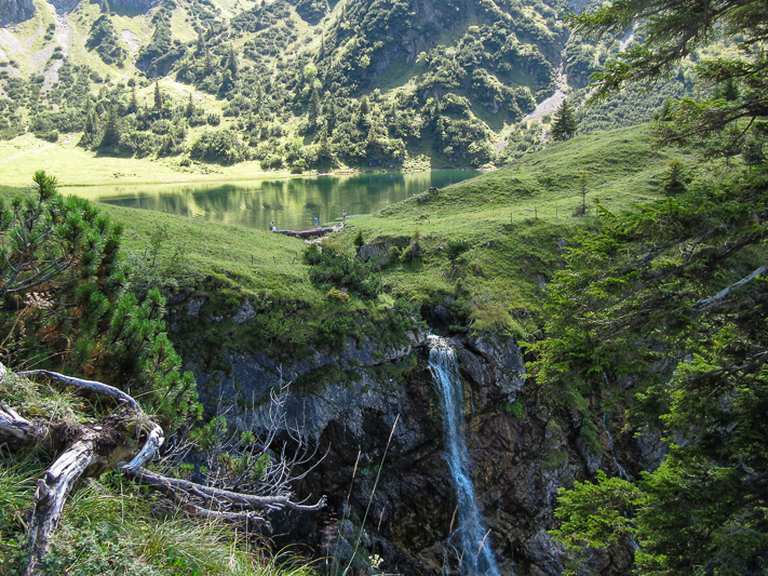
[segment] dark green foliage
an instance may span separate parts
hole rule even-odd
[[[10,365],[52,368],[99,379],[129,391],[172,428],[196,410],[194,382],[190,374],[182,373],[181,362],[166,334],[163,299],[157,290],[150,290],[142,300],[123,288],[123,275],[117,262],[122,230],[90,203],[73,196],[64,198],[57,193],[55,179],[39,171],[35,176],[36,196],[16,197],[11,204],[0,205],[0,325],[4,334],[0,349],[4,362]]]
[[[59,132],[56,130],[38,131],[40,130],[34,132],[36,137],[47,141],[53,143],[57,142],[59,138]]]
[[[108,113],[103,133],[98,147],[103,150],[117,150],[121,142],[121,126],[116,107],[113,106]]]
[[[296,8],[297,13],[306,21],[312,24],[317,24],[327,13],[329,9],[328,0],[290,0],[291,2]]]
[[[763,360],[768,343],[764,322],[768,309],[764,246],[768,235],[768,178],[764,171],[731,170],[732,174],[696,180],[674,196],[622,215],[600,214],[598,228],[574,240],[566,255],[567,269],[556,275],[548,294],[546,338],[538,344],[537,380],[572,410],[580,411],[594,432],[609,421],[614,425],[659,427],[670,450],[662,466],[646,476],[630,491],[642,500],[613,506],[606,502],[613,485],[603,478],[595,489],[602,500],[591,503],[585,499],[593,489],[580,484],[563,499],[561,536],[569,543],[596,544],[609,548],[630,534],[640,545],[633,558],[638,574],[684,575],[701,573],[748,574],[765,564],[768,547],[768,523],[762,509],[765,495],[758,477],[768,469],[768,457],[761,439],[768,433],[764,414],[768,406],[768,381]],[[628,409],[615,411],[619,402]]]
[[[154,87],[153,99],[155,111],[161,111],[163,107],[163,100],[162,93],[159,86],[159,82],[155,82]]]
[[[111,19],[107,14],[103,14],[99,18],[95,20],[91,28],[90,34],[86,43],[86,48],[96,51],[105,63],[110,64],[123,65],[127,55],[126,51],[119,43],[118,37],[113,25]]]
[[[664,192],[668,195],[676,195],[686,191],[686,186],[684,178],[684,168],[682,163],[678,160],[674,160],[670,162],[664,181]]]
[[[363,298],[371,299],[376,297],[381,289],[380,278],[372,270],[370,265],[336,250],[327,247],[322,249],[313,245],[307,249],[304,256],[305,262],[311,266],[310,273],[310,278],[313,283],[322,287],[334,287],[352,292]]]
[[[751,166],[763,166],[766,162],[766,145],[768,141],[768,130],[762,129],[754,129],[744,143],[742,151],[742,155],[745,163]]]
[[[654,120],[660,111],[670,99],[678,99],[692,93],[694,86],[681,72],[667,79],[648,84],[634,84],[604,100],[590,102],[586,105],[579,107],[576,113],[579,133],[587,133],[599,130],[604,130],[634,125]],[[585,88],[579,95],[587,93],[591,88]]]
[[[578,127],[576,119],[568,100],[564,100],[556,112],[552,129],[552,136],[555,140],[562,141],[572,138],[575,134]]]
[[[190,156],[195,159],[203,161],[224,164],[226,165],[238,163],[248,158],[248,153],[247,149],[236,133],[226,129],[212,131],[207,131],[201,135],[199,139],[193,144],[190,150]]]
[[[454,262],[463,254],[469,250],[471,246],[467,241],[461,240],[449,240],[448,242],[447,251],[449,259]]]
[[[760,119],[768,115],[768,77],[765,73],[768,57],[763,50],[754,49],[764,41],[763,24],[768,17],[768,6],[761,0],[734,1],[724,0],[711,10],[667,0],[620,0],[578,16],[576,22],[580,28],[589,33],[621,32],[636,22],[640,23],[638,33],[645,41],[632,46],[617,58],[608,62],[603,71],[598,73],[598,93],[603,96],[616,91],[630,83],[645,80],[657,81],[662,74],[672,72],[682,60],[707,43],[718,33],[737,44],[739,50],[734,54],[703,58],[695,67],[700,81],[711,83],[716,89],[704,99],[684,98],[668,108],[662,118],[660,133],[669,141],[702,143],[727,155],[730,142],[706,142],[709,137],[717,138],[722,129],[743,118]]]
[[[167,75],[173,66],[184,54],[184,48],[179,41],[173,39],[171,29],[171,12],[164,4],[152,18],[155,29],[150,43],[140,51],[136,65],[148,76],[152,78]]]

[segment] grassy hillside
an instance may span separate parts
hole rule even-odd
[[[435,192],[428,192],[373,215],[354,217],[345,232],[326,241],[328,247],[352,256],[359,233],[367,245],[384,245],[387,262],[379,263],[369,272],[383,281],[383,292],[372,301],[358,297],[352,289],[350,298],[339,300],[326,284],[313,284],[309,277],[313,267],[303,262],[304,243],[257,230],[205,223],[170,215],[109,206],[104,207],[117,220],[124,223],[127,250],[142,251],[156,243],[156,230],[164,229],[166,239],[159,243],[162,261],[185,279],[181,284],[198,286],[200,293],[216,293],[219,304],[234,313],[244,295],[252,299],[263,318],[261,342],[283,341],[289,348],[325,338],[324,326],[342,310],[353,311],[371,320],[395,306],[414,306],[430,319],[437,307],[447,308],[448,321],[454,329],[486,329],[523,333],[536,329],[535,316],[545,283],[559,263],[560,243],[570,230],[599,217],[598,208],[614,212],[662,194],[662,184],[670,159],[681,158],[693,173],[695,161],[674,150],[661,149],[652,142],[646,126],[583,136],[532,155],[515,165]],[[411,260],[406,253],[414,242],[420,246],[420,257]],[[588,215],[578,215],[584,186]]]
[[[662,148],[653,142],[647,126],[584,135],[530,155],[512,167],[492,172],[453,186],[426,192],[374,214],[352,218],[346,231],[326,240],[326,246],[353,262],[358,236],[381,256],[346,274],[373,278],[383,286],[373,295],[360,295],[346,277],[322,281],[315,277],[323,267],[306,263],[304,242],[254,229],[210,223],[172,215],[106,205],[102,208],[124,225],[125,249],[137,263],[157,262],[152,270],[142,263],[139,276],[161,280],[184,301],[197,297],[208,298],[203,313],[219,318],[235,316],[246,298],[255,310],[257,321],[244,326],[228,321],[210,323],[195,337],[218,346],[261,346],[284,355],[308,345],[335,346],[349,335],[380,335],[383,318],[388,320],[394,339],[408,326],[405,317],[415,315],[452,330],[490,330],[524,335],[538,329],[537,313],[545,284],[559,264],[561,244],[571,229],[660,195],[671,159],[682,159],[688,178],[704,168],[697,160],[677,150]],[[584,200],[588,214],[579,214]]]
[[[652,143],[647,128],[639,127],[580,137],[532,155],[515,165],[433,193],[428,192],[377,214],[354,219],[354,228],[335,241],[348,247],[359,230],[367,242],[417,237],[424,253],[421,261],[414,264],[394,262],[384,268],[385,283],[394,291],[423,302],[438,303],[457,296],[467,307],[468,322],[476,329],[525,331],[534,327],[527,320],[538,308],[544,283],[557,266],[560,242],[571,228],[587,224],[603,210],[616,212],[661,194],[661,184],[670,159],[679,157],[679,152],[660,149]],[[582,190],[586,190],[587,216],[578,215],[582,200]]]

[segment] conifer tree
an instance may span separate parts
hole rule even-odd
[[[79,145],[88,148],[92,147],[99,142],[99,126],[98,117],[91,101],[89,99],[86,105],[84,130]]]
[[[225,95],[231,91],[234,87],[234,82],[230,70],[226,69],[224,72],[222,81],[219,92],[221,95]]]
[[[313,86],[310,100],[309,117],[310,124],[313,129],[317,129],[320,118],[322,114],[322,106],[319,91],[317,87]]]
[[[667,195],[676,195],[686,191],[686,185],[684,181],[683,170],[683,164],[678,160],[672,160],[669,164],[666,176],[664,182],[664,190]]]
[[[363,96],[360,102],[359,106],[358,119],[357,123],[359,130],[367,135],[371,127],[370,116],[371,109],[370,102],[367,96]]]
[[[185,114],[187,118],[191,118],[194,114],[195,110],[194,104],[193,97],[192,93],[190,91],[187,104],[185,111]]]
[[[567,100],[563,101],[556,113],[552,129],[552,136],[555,140],[562,141],[570,139],[575,135],[578,126],[573,112]]]
[[[327,96],[324,103],[323,108],[323,115],[325,119],[328,132],[332,133],[336,126],[337,120],[337,112],[336,105],[332,96]]]
[[[163,100],[161,91],[158,83],[156,80],[154,90],[154,110],[158,111],[162,110],[163,106]]]
[[[121,138],[119,121],[116,106],[112,105],[109,112],[103,135],[99,147],[105,149],[113,149],[119,146],[120,140]]]
[[[196,45],[196,49],[195,56],[201,56],[205,53],[206,49],[206,45],[204,36],[201,30],[198,31]]]
[[[136,90],[135,86],[133,86],[132,89],[130,101],[128,107],[127,112],[131,114],[137,112],[138,108],[138,104]]]
[[[239,74],[239,66],[236,54],[232,46],[230,44],[226,62],[226,68],[229,72],[233,81],[236,80]]]
[[[764,150],[766,142],[757,135],[753,133],[746,141],[743,148],[742,155],[745,163],[750,166],[760,166],[766,163],[766,155]]]

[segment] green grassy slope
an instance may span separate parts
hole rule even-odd
[[[378,238],[410,237],[418,233],[425,255],[420,266],[396,264],[385,271],[386,282],[391,289],[422,301],[436,301],[459,290],[467,292],[471,320],[478,329],[518,329],[537,305],[543,283],[557,264],[558,242],[566,236],[569,228],[585,224],[598,213],[597,204],[611,212],[660,195],[661,178],[670,159],[680,153],[661,149],[652,143],[647,126],[583,136],[532,155],[510,168],[487,174],[432,194],[426,194],[391,207],[379,214],[355,218],[354,228],[337,241],[348,245],[359,230],[368,242]],[[466,241],[468,250],[453,263],[449,259],[450,241]],[[574,214],[582,202],[581,193],[582,185],[586,186],[588,211],[586,218]]]
[[[105,205],[104,209],[125,226],[123,250],[139,262],[150,259],[143,254],[153,245],[158,247],[157,270],[142,273],[171,278],[171,287],[184,299],[203,296],[207,302],[203,312],[210,318],[233,317],[247,298],[256,310],[256,321],[241,326],[228,322],[200,322],[180,329],[195,333],[195,345],[231,346],[242,349],[255,347],[288,354],[332,340],[337,344],[348,335],[378,334],[378,324],[392,316],[395,304],[420,308],[423,319],[432,320],[435,309],[447,309],[448,324],[456,329],[494,330],[522,335],[537,330],[536,313],[545,283],[559,264],[560,247],[570,230],[600,216],[597,205],[611,213],[660,195],[663,177],[671,158],[682,158],[691,168],[695,161],[676,150],[658,148],[645,126],[585,135],[528,156],[515,165],[435,192],[427,192],[374,214],[352,218],[346,231],[326,240],[327,244],[352,256],[356,236],[361,233],[366,244],[384,243],[394,256],[379,270],[385,293],[370,301],[351,294],[348,300],[309,280],[310,267],[303,262],[304,242],[253,229],[203,222],[177,216]],[[402,250],[417,237],[422,256],[412,262],[401,256]],[[588,215],[578,216],[582,186],[586,187]]]
[[[529,319],[537,307],[542,287],[558,263],[559,245],[569,229],[588,223],[597,213],[596,204],[612,212],[660,195],[662,177],[671,158],[683,157],[680,152],[657,148],[645,126],[583,136],[532,155],[513,167],[490,173],[436,192],[423,194],[373,215],[354,217],[346,231],[326,241],[331,245],[353,254],[355,237],[361,232],[366,243],[406,244],[417,234],[424,254],[417,262],[404,263],[394,260],[380,271],[388,295],[428,307],[443,304],[463,307],[466,322],[475,328],[520,332],[532,329]],[[354,297],[342,304],[308,281],[309,267],[302,261],[303,242],[251,229],[198,222],[176,216],[108,206],[104,208],[126,226],[126,250],[144,251],[158,227],[165,227],[168,238],[161,249],[165,259],[184,262],[184,284],[197,286],[199,291],[223,296],[232,308],[245,296],[261,303],[270,321],[261,327],[267,333],[279,328],[290,343],[308,342],[322,332],[323,323],[339,312],[370,312],[371,308]],[[582,181],[586,184],[589,212],[586,218],[573,214],[581,204]],[[450,250],[461,252],[451,259]]]

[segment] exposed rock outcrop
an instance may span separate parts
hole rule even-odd
[[[33,0],[0,0],[0,26],[5,26],[20,23],[32,17],[35,12],[35,8]]]
[[[283,382],[293,382],[286,406],[291,421],[328,456],[302,481],[300,491],[306,495],[329,494],[328,514],[277,526],[278,544],[309,543],[320,556],[340,558],[344,565],[354,556],[361,563],[374,554],[383,558],[382,569],[390,573],[431,576],[453,573],[452,532],[455,527],[455,494],[444,455],[441,401],[427,365],[426,334],[415,332],[400,346],[385,345],[374,340],[348,340],[339,352],[312,350],[282,363],[261,352],[243,350],[224,352],[215,367],[190,366],[197,374],[203,400],[208,410],[227,410],[230,418],[242,426],[266,421],[269,391]],[[527,380],[522,352],[512,338],[459,336],[452,339],[464,381],[468,447],[473,464],[473,481],[489,528],[502,574],[553,576],[563,573],[565,553],[546,532],[554,526],[553,510],[557,489],[587,475],[599,465],[618,474],[624,472],[613,450],[627,450],[625,437],[615,441],[606,429],[602,433],[606,450],[596,455],[577,438],[580,421],[569,422],[554,417],[536,386]],[[204,322],[204,305],[195,298],[178,307],[179,314]],[[235,326],[252,321],[252,306],[246,302],[229,318]],[[654,442],[649,439],[646,445],[628,448],[652,458]],[[370,509],[362,534],[359,529],[370,500]],[[375,493],[374,486],[382,459],[384,463]],[[396,421],[391,445],[386,444]]]
[[[392,426],[398,420],[360,546],[366,553],[382,556],[387,571],[412,575],[436,575],[453,560],[448,554],[455,497],[443,451],[440,401],[426,363],[425,334],[414,334],[406,346],[391,348],[372,342],[349,341],[338,354],[313,353],[283,365],[260,353],[228,354],[223,363],[225,370],[197,373],[203,397],[208,408],[229,409],[241,426],[268,418],[264,404],[270,389],[284,381],[294,382],[287,408],[293,421],[328,454],[322,465],[305,479],[302,487],[307,495],[321,488],[330,496],[330,514],[315,521],[283,526],[287,533],[286,542],[311,542],[320,554],[350,558]],[[454,338],[466,386],[466,408],[469,432],[468,443],[474,464],[476,488],[492,531],[502,567],[515,566],[518,574],[560,574],[562,553],[544,531],[551,523],[551,506],[556,488],[572,478],[578,466],[568,465],[568,457],[552,456],[566,450],[564,435],[547,426],[546,417],[532,411],[521,416],[509,409],[513,402],[525,402],[524,371],[521,352],[513,340]],[[236,316],[239,322],[248,317],[246,304]],[[186,312],[198,312],[197,305]]]

